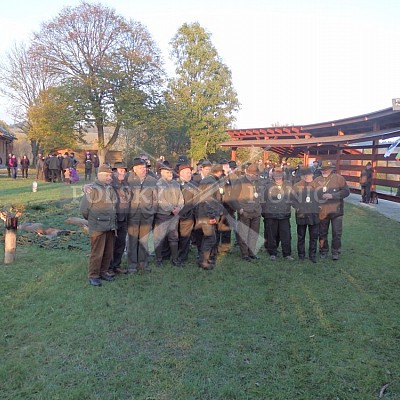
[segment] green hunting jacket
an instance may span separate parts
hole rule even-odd
[[[111,185],[100,183],[97,179],[91,186],[90,184],[91,189],[90,193],[85,193],[81,200],[80,207],[80,211],[83,217],[88,220],[89,236],[96,236],[96,232],[103,232],[116,230],[117,204],[118,200],[116,192]]]

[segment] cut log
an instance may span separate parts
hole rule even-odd
[[[19,225],[19,229],[22,231],[32,233],[37,233],[41,234],[44,232],[43,228],[43,224],[39,223],[30,223],[26,222]]]
[[[14,262],[15,258],[17,240],[17,235],[18,217],[11,217],[7,216],[5,223],[5,236],[4,259],[4,264],[10,264]]]
[[[63,221],[67,224],[69,224],[81,226],[86,226],[88,225],[88,221],[86,219],[75,217],[70,217]]]

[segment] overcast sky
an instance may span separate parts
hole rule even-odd
[[[161,50],[169,73],[173,73],[173,67],[169,59],[169,42],[183,23],[199,22],[211,35],[211,40],[223,61],[232,72],[233,84],[241,104],[241,109],[237,115],[236,128],[254,128],[267,127],[277,123],[299,125],[326,121],[358,115],[391,107],[392,98],[400,97],[400,0],[394,0],[218,0],[186,1],[178,0],[98,0],[103,4],[114,8],[119,15],[139,21],[146,26]],[[1,32],[0,47],[0,57],[12,47],[13,43],[28,42],[32,32],[39,30],[41,22],[53,19],[65,5],[73,6],[79,4],[79,0],[37,0],[30,2],[23,0],[12,0],[3,5],[0,15]],[[7,112],[7,102],[0,98],[0,118],[9,123],[13,122]]]

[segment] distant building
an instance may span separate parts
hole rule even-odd
[[[13,151],[13,141],[17,139],[16,138],[15,135],[9,132],[5,129],[1,127],[0,128],[0,158],[2,159],[2,163],[4,164],[6,163],[7,155]]]

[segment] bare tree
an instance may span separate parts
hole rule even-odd
[[[33,106],[41,91],[55,84],[55,77],[48,74],[48,69],[44,60],[40,60],[34,57],[27,46],[22,43],[18,45],[16,43],[13,48],[6,54],[4,60],[0,65],[0,93],[10,100],[10,104],[9,111],[24,133],[28,134],[29,128],[29,124],[27,118],[28,110]],[[36,157],[39,143],[35,140],[31,140],[32,151],[35,158]]]
[[[160,53],[145,27],[133,20],[128,21],[115,13],[115,11],[98,4],[81,3],[78,7],[65,7],[54,20],[42,24],[41,30],[34,35],[33,44],[34,54],[48,63],[50,73],[75,92],[76,105],[86,121],[93,123],[97,129],[99,148],[103,157],[116,140],[121,127],[126,123],[143,120],[147,110],[151,107],[159,95],[159,90],[163,82],[164,75]],[[105,143],[104,126],[114,126],[114,131],[109,141]]]

